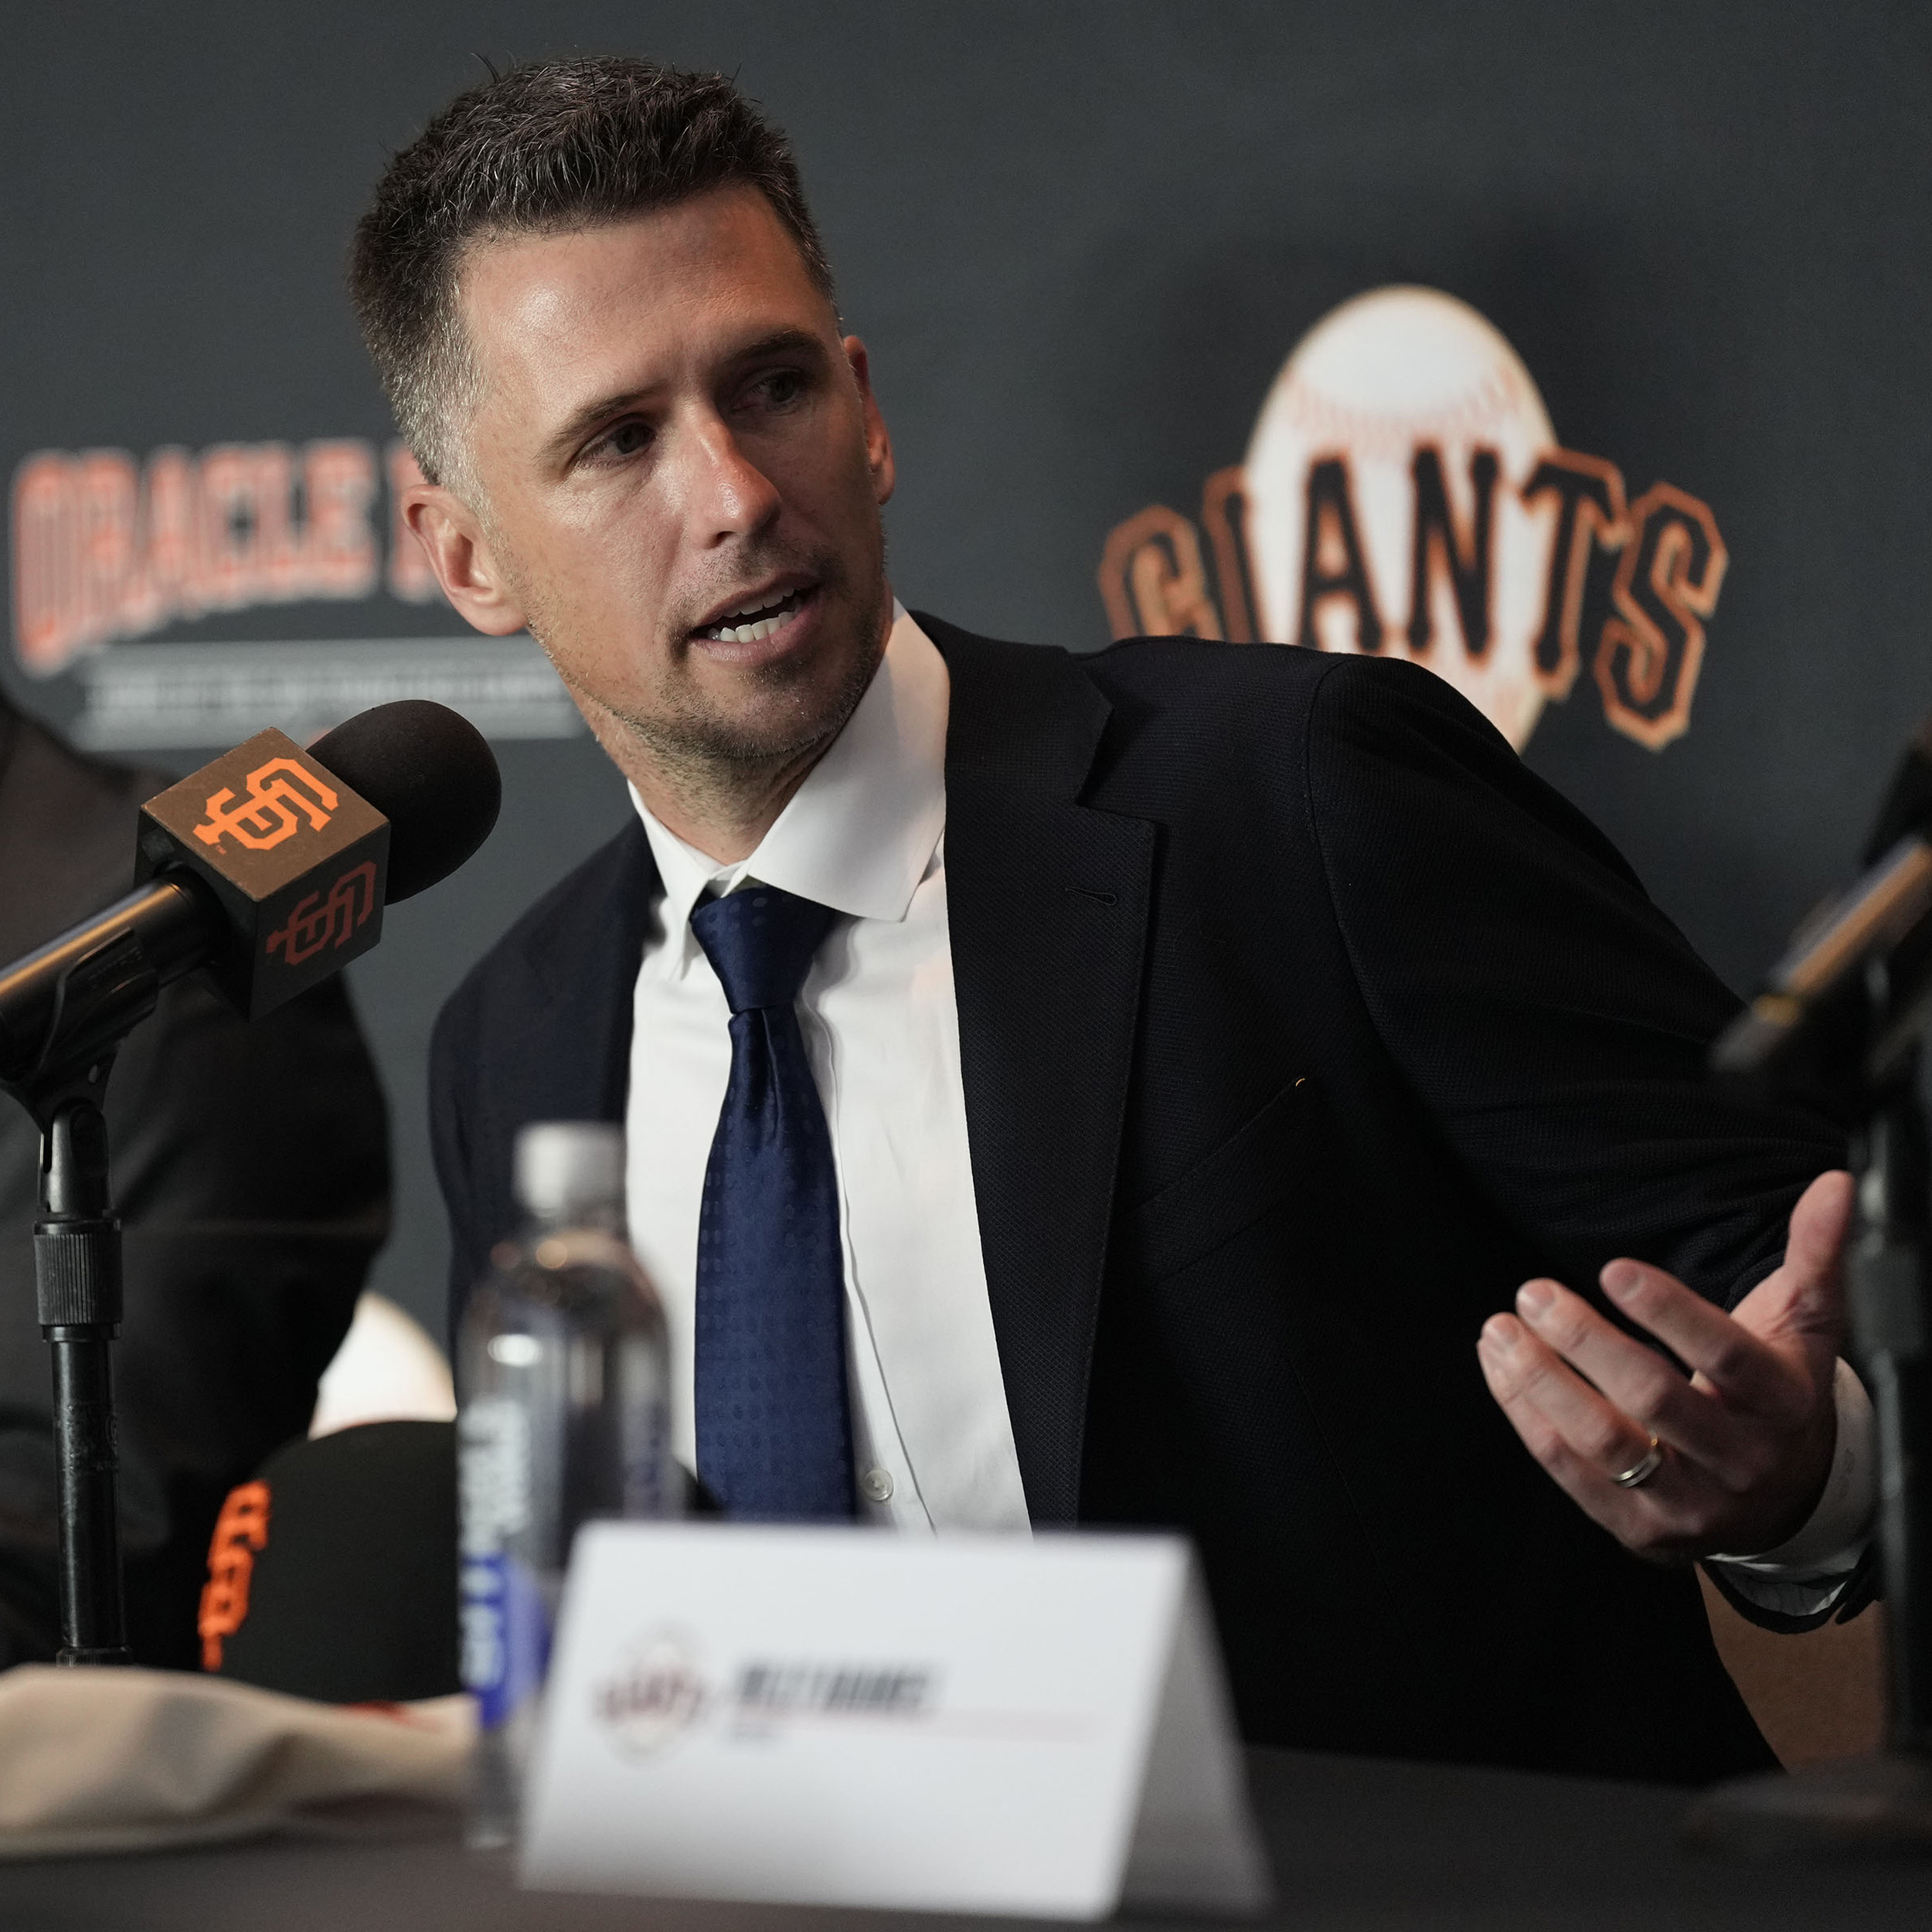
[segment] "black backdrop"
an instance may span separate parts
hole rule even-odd
[[[1689,734],[1659,753],[1612,733],[1586,689],[1546,713],[1526,756],[1605,825],[1718,968],[1741,985],[1849,862],[1900,740],[1932,701],[1932,378],[1928,378],[1932,15],[1906,4],[1551,5],[1546,0],[874,5],[342,0],[303,8],[172,3],[10,9],[0,109],[0,455],[10,468],[35,451],[389,435],[340,288],[348,234],[383,159],[489,57],[621,49],[732,70],[792,134],[899,447],[903,486],[889,516],[894,581],[908,600],[991,633],[1097,648],[1109,635],[1094,573],[1107,532],[1149,502],[1191,505],[1208,472],[1240,460],[1260,399],[1294,341],[1335,302],[1379,283],[1421,281],[1464,297],[1502,328],[1539,383],[1561,442],[1621,464],[1634,489],[1665,477],[1712,506],[1731,555]],[[422,1057],[434,1011],[471,959],[539,889],[622,821],[622,791],[587,738],[505,743],[506,814],[495,838],[460,879],[398,911],[355,988],[386,1072],[397,1128],[403,1213],[378,1284],[439,1327],[443,1237],[423,1134]],[[305,639],[449,634],[451,613],[378,596],[360,604],[291,604],[176,624],[167,638]],[[8,689],[57,723],[73,716],[72,680],[29,680],[7,663]]]

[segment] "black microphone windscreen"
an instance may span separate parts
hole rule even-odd
[[[484,736],[461,714],[431,701],[408,699],[376,706],[345,721],[308,747],[310,756],[388,818],[390,828],[386,902],[393,904],[433,886],[463,864],[484,842],[495,824],[501,803],[501,778],[495,760]]]

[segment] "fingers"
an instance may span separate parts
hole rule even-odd
[[[1850,1176],[1833,1172],[1815,1180],[1792,1213],[1784,1262],[1727,1315],[1660,1270],[1628,1259],[1611,1263],[1600,1279],[1616,1311],[1666,1344],[1692,1372],[1690,1377],[1558,1283],[1532,1281],[1519,1290],[1516,1314],[1492,1316],[1478,1343],[1481,1369],[1492,1393],[1535,1458],[1585,1512],[1638,1554],[1665,1559],[1718,1549],[1767,1548],[1784,1539],[1816,1498],[1829,1461],[1832,1434],[1832,1369],[1842,1318],[1841,1254],[1854,1200]],[[1644,1461],[1653,1433],[1669,1452],[1651,1477],[1628,1489],[1613,1480]]]
[[[1833,1171],[1818,1175],[1802,1195],[1791,1216],[1784,1264],[1769,1281],[1780,1282],[1787,1300],[1790,1328],[1827,1330],[1835,1352],[1842,1321],[1842,1258],[1855,1203],[1855,1182],[1849,1172]]]
[[[1687,1466],[1670,1458],[1640,1487],[1626,1489],[1612,1481],[1613,1476],[1638,1464],[1649,1451],[1648,1437],[1628,1418],[1621,1417],[1518,1321],[1505,1315],[1492,1318],[1478,1342],[1479,1361],[1492,1393],[1532,1455],[1575,1503],[1637,1554],[1664,1561],[1696,1553],[1704,1526],[1700,1484]]]
[[[1622,1259],[1607,1265],[1600,1277],[1607,1298],[1626,1316],[1665,1343],[1690,1369],[1702,1374],[1730,1406],[1747,1413],[1780,1417],[1806,1401],[1809,1391],[1782,1355],[1737,1319],[1689,1290],[1663,1270],[1639,1262]],[[1604,1323],[1628,1347],[1656,1359],[1650,1349]]]
[[[1543,1339],[1507,1315],[1498,1315],[1486,1323],[1478,1343],[1479,1359],[1493,1395],[1546,1467],[1556,1471],[1537,1445],[1557,1446],[1602,1481],[1637,1464],[1648,1451],[1650,1431],[1584,1379]]]
[[[1699,1391],[1654,1349],[1623,1332],[1577,1296],[1552,1281],[1526,1282],[1517,1296],[1518,1314],[1539,1339],[1589,1379],[1604,1402],[1658,1437],[1700,1461],[1720,1461],[1730,1446],[1730,1423],[1721,1408]],[[1730,1318],[1699,1301],[1698,1308],[1732,1327]],[[1662,1287],[1680,1296],[1689,1294],[1666,1276],[1660,1277]],[[1631,1455],[1614,1468],[1628,1468],[1637,1458]],[[1706,1352],[1718,1352],[1713,1339]],[[1774,1362],[1777,1373],[1788,1372]],[[1748,1346],[1762,1348],[1746,1336]]]
[[[1655,1335],[1735,1408],[1787,1421],[1810,1406],[1816,1383],[1840,1349],[1843,1322],[1842,1252],[1855,1202],[1855,1184],[1850,1174],[1835,1170],[1816,1177],[1791,1213],[1784,1261],[1727,1315],[1655,1267],[1624,1258],[1609,1264],[1599,1277],[1605,1294],[1622,1313]]]

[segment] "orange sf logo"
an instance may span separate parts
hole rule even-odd
[[[218,1671],[223,1662],[224,1639],[237,1633],[247,1616],[254,1555],[267,1543],[270,1494],[268,1485],[256,1480],[233,1488],[224,1502],[212,1539],[209,1562],[209,1578],[202,1594],[198,1622],[204,1670]]]
[[[304,819],[316,831],[326,828],[338,804],[338,794],[294,760],[277,757],[248,775],[247,796],[237,800],[232,788],[225,787],[207,798],[207,821],[194,826],[194,835],[209,847],[219,849],[224,837],[232,833],[243,847],[257,851],[270,850],[295,834]]]
[[[337,878],[325,896],[320,889],[305,896],[293,909],[287,924],[270,934],[265,944],[269,954],[281,952],[287,965],[298,966],[325,950],[332,941],[338,948],[346,944],[355,930],[366,923],[374,910],[376,872],[373,861],[366,861]]]

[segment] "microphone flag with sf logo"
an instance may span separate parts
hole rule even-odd
[[[236,939],[212,968],[225,994],[251,1019],[274,1009],[375,946],[381,934],[389,839],[389,820],[280,731],[268,729],[148,801],[141,811],[135,881],[143,884],[166,868],[189,870],[210,887]]]

